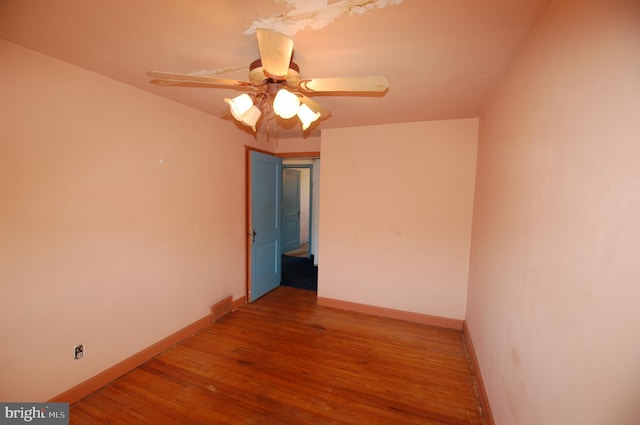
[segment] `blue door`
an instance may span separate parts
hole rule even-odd
[[[300,196],[301,174],[299,170],[284,168],[283,172],[282,195],[282,249],[283,253],[299,248],[300,244]]]
[[[250,158],[251,199],[250,212],[251,223],[250,264],[249,301],[253,302],[268,292],[279,286],[281,278],[281,265],[280,194],[282,175],[282,163],[280,158],[254,151],[250,151]]]

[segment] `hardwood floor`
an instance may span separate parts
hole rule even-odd
[[[72,406],[70,412],[70,424],[364,424],[427,424],[452,425],[483,424],[473,376],[464,351],[461,332],[333,309],[316,305],[314,292],[285,287],[280,287],[256,302],[246,305]]]

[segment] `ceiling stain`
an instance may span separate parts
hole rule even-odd
[[[361,15],[371,10],[400,4],[405,0],[284,0],[291,9],[285,13],[275,16],[254,21],[252,25],[243,33],[250,36],[258,28],[277,30],[291,37],[300,31],[307,28],[317,30],[325,27],[341,16]]]
[[[218,69],[214,70],[205,70],[195,71],[190,73],[191,75],[204,76],[218,76],[236,72],[241,71],[249,70],[249,65],[239,65],[237,66],[232,66]]]

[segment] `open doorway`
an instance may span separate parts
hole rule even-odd
[[[283,241],[282,272],[281,285],[317,291],[317,278],[318,270],[314,247],[315,236],[314,231],[314,211],[317,215],[317,210],[314,206],[314,170],[315,160],[289,159],[283,161],[283,187],[281,200]]]
[[[308,250],[304,256],[291,258],[300,258],[311,263],[315,269],[315,277],[305,289],[317,289],[318,244],[319,180],[320,165],[319,152],[300,158],[296,155],[276,155],[246,146],[246,230],[246,278],[247,302],[253,302],[269,291],[282,284],[282,259],[286,260],[283,255],[282,234],[281,206],[282,194],[282,176],[283,164],[286,160],[286,165],[310,169],[308,221],[309,225]],[[300,285],[303,280],[296,278],[285,281],[287,285]],[[298,239],[294,248],[300,249],[300,240]],[[299,158],[294,161],[288,158]],[[293,270],[287,266],[288,271]]]

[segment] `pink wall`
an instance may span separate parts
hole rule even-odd
[[[281,153],[287,153],[291,152],[295,153],[306,152],[320,152],[320,137],[311,136],[304,138],[302,133],[302,129],[300,127],[300,138],[288,139],[284,139],[276,141],[271,141],[270,151],[280,154]],[[259,136],[260,140],[267,138],[263,134]]]
[[[0,300],[0,401],[47,400],[208,314],[210,306],[226,296],[241,297],[245,294],[244,223],[244,144],[253,140],[223,121],[0,40]],[[71,360],[74,345],[84,343],[87,353],[82,361]]]
[[[640,14],[638,1],[601,0],[553,1],[481,117],[470,270],[467,319],[497,425],[582,424],[638,424],[640,415],[640,262]]]
[[[320,200],[319,249],[321,259],[318,296],[332,299],[462,320],[465,313],[478,119],[468,119],[326,130],[322,134],[322,159]]]

